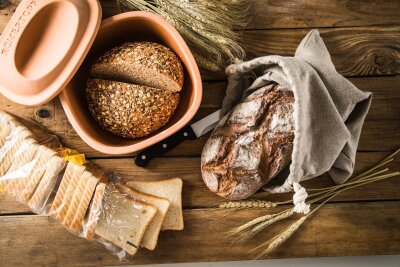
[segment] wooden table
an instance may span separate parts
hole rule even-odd
[[[253,0],[252,12],[254,17],[243,33],[243,44],[250,57],[273,54],[292,56],[300,41],[311,28],[319,28],[337,69],[360,89],[373,92],[373,102],[362,132],[356,164],[356,172],[373,165],[400,146],[400,0],[368,0],[364,1],[326,0],[315,1],[309,0],[284,1],[278,0]],[[264,240],[267,240],[293,220],[288,220],[258,235],[250,242],[243,245],[232,245],[224,231],[270,211],[241,211],[222,218],[224,212],[213,208],[223,200],[207,190],[202,181],[199,169],[201,149],[207,137],[182,144],[166,156],[156,159],[145,169],[134,166],[133,155],[111,157],[93,150],[82,141],[70,125],[57,98],[47,104],[37,107],[28,107],[17,105],[0,96],[1,109],[34,119],[62,138],[65,145],[82,151],[93,162],[105,168],[115,170],[125,177],[135,179],[158,179],[178,176],[184,180],[183,202],[184,206],[185,230],[178,232],[163,232],[156,250],[152,252],[142,249],[128,264],[244,260],[253,258],[247,251]],[[400,254],[400,178],[396,177],[343,193],[321,209],[282,247],[268,257],[276,258],[334,256],[384,254]],[[34,215],[24,206],[1,194],[0,199],[0,266],[30,265],[61,266],[115,265],[120,263],[116,257],[108,253],[103,247],[72,235],[51,218]],[[225,77],[221,74],[203,73],[204,87],[204,97],[196,119],[203,117],[220,107],[226,86]],[[4,28],[18,1],[0,0],[0,31]],[[115,1],[106,0],[102,2],[104,18],[117,12]],[[316,187],[331,184],[329,178],[325,175],[306,184]],[[287,199],[290,195],[276,195],[271,200]],[[390,165],[395,169],[400,170],[400,159]]]

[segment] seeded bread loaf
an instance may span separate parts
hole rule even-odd
[[[204,146],[201,161],[201,168],[203,180],[210,190],[225,198],[236,200],[246,198],[252,195],[280,172],[290,162],[294,136],[294,124],[293,120],[294,98],[291,90],[277,84],[272,84],[259,89],[247,97],[225,116],[221,120]]]
[[[127,138],[131,138],[142,137],[150,134],[166,124],[174,112],[179,102],[179,93],[168,90],[159,89],[143,86],[119,82],[100,79],[90,79],[87,84],[86,94],[90,112],[100,126],[104,129],[114,134]]]
[[[148,42],[127,42],[108,51],[98,59],[92,67],[90,73],[93,79],[88,80],[86,94],[90,112],[100,126],[104,129],[112,133],[125,138],[135,138],[147,136],[166,124],[173,114],[179,102],[179,92],[183,87],[184,74],[182,65],[178,57],[168,48],[156,43]]]
[[[120,81],[178,92],[182,89],[184,77],[183,68],[179,58],[168,48],[160,44],[151,42],[129,42],[123,44],[108,51],[98,59],[91,69],[91,75],[94,77]]]

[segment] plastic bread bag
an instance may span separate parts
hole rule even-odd
[[[83,236],[82,232],[84,228],[85,215],[88,213],[89,207],[93,197],[97,191],[99,191],[103,184],[108,181],[108,174],[101,169],[89,162],[87,162],[83,165],[79,165],[69,160],[54,196],[49,206],[48,214],[61,223],[67,230],[76,235]]]
[[[62,158],[56,156],[57,152],[50,147],[55,148],[60,145],[57,139],[35,123],[14,116],[4,112],[0,112],[0,189],[24,204],[30,205],[29,202],[34,195],[34,191],[38,192],[33,201],[34,207],[33,211],[40,214],[42,210],[38,207],[48,200],[51,190],[56,184],[56,178],[50,179],[56,177],[62,171],[64,163]]]
[[[59,188],[69,164],[78,166],[85,163],[85,156],[74,150],[62,148],[57,136],[51,134],[43,127],[38,123],[14,116],[5,112],[0,111],[0,189],[20,202],[30,207],[33,212],[42,215],[48,215],[50,208]]]
[[[157,208],[147,203],[141,201],[130,194],[119,189],[119,183],[109,182],[110,183],[98,185],[92,201],[90,209],[87,215],[83,232],[82,237],[99,242],[110,252],[118,256],[120,260],[124,260],[134,255],[138,250],[146,230],[154,218],[157,212]]]

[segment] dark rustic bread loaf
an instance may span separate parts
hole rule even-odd
[[[272,84],[259,89],[246,98],[226,115],[221,120],[204,146],[201,161],[202,176],[205,183],[210,190],[223,197],[234,200],[247,198],[253,194],[279,173],[285,167],[290,163],[294,136],[294,124],[293,120],[294,98],[291,90],[277,84]]]
[[[108,51],[97,60],[91,69],[91,73],[92,77],[114,80],[168,90],[175,91],[181,91],[183,85],[184,75],[183,68],[179,58],[168,48],[160,44],[151,42],[127,42]]]
[[[100,79],[89,79],[87,83],[86,94],[89,110],[99,125],[104,129],[114,134],[127,138],[131,138],[142,137],[150,134],[166,124],[174,112],[179,102],[179,92],[119,82]]]

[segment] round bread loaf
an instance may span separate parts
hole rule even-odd
[[[114,134],[127,138],[133,138],[142,137],[150,134],[166,124],[174,112],[179,102],[179,92],[125,83],[100,79],[89,79],[87,83],[86,94],[88,105],[90,112],[100,126],[104,129]]]
[[[91,69],[91,73],[92,77],[109,79],[157,88],[173,91],[181,91],[183,85],[184,75],[182,64],[177,56],[168,48],[160,44],[149,42],[128,42],[110,50],[98,59]]]
[[[223,117],[204,146],[201,159],[201,168],[203,180],[210,190],[225,198],[235,200],[247,198],[252,195],[280,172],[285,167],[290,163],[294,136],[294,124],[293,119],[294,99],[292,91],[278,84],[272,84],[259,89],[250,95]]]

